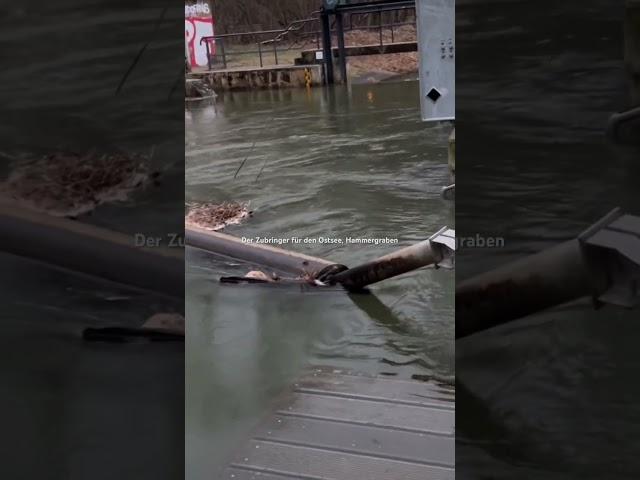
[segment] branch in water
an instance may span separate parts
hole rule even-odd
[[[159,17],[156,21],[152,32],[149,40],[142,47],[134,58],[134,60],[125,73],[117,87],[115,92],[116,96],[122,89],[128,78],[136,66],[139,62],[144,52],[152,41],[153,41],[160,26],[163,21],[165,16],[168,9],[168,5],[163,8]]]

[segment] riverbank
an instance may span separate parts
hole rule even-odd
[[[390,78],[415,73],[417,78],[418,66],[418,52],[406,52],[390,54],[361,56],[348,58],[348,71],[350,79],[359,83],[377,83],[381,77]],[[354,31],[345,33],[345,45],[374,45],[380,43],[380,36],[377,30],[369,31]],[[382,40],[384,44],[395,42],[409,42],[416,41],[416,28],[412,25],[406,25],[395,29],[392,36],[390,30],[383,31]]]
[[[228,45],[224,61],[225,69],[217,64],[217,70],[209,72],[206,68],[195,69],[189,74],[189,78],[202,78],[216,90],[229,90],[317,86],[323,84],[321,64],[309,65],[296,65],[296,61],[303,53],[319,49],[314,40],[297,46],[283,42],[278,46],[277,61],[273,50],[266,50],[258,54],[256,44]],[[405,76],[412,79],[417,78],[418,66],[418,52],[403,52],[369,55],[349,56],[347,70],[349,82],[356,83],[376,83]],[[416,41],[416,28],[412,25],[398,26],[392,33],[390,29],[383,30],[382,36],[378,30],[358,30],[345,32],[345,43],[347,47],[380,45],[381,40],[384,45]],[[337,46],[337,38],[333,38],[332,45]],[[218,62],[224,62],[221,57]]]

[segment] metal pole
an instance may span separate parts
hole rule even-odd
[[[259,56],[260,67],[263,67],[263,62],[261,42],[258,42],[258,46]]]
[[[274,53],[275,65],[278,65],[277,46],[277,45],[275,41],[273,41],[273,47]]]
[[[267,267],[285,271],[290,273],[301,274],[305,272],[316,273],[326,267],[336,263],[321,259],[267,245],[244,242],[240,238],[191,226],[185,228],[185,241],[186,245],[220,255]]]
[[[454,124],[450,135],[448,141],[448,164],[450,172],[451,180],[455,183],[455,159],[456,155],[455,150],[455,124]]]
[[[607,284],[596,284],[584,261],[579,241],[575,239],[462,282],[456,287],[456,338],[461,338],[558,305],[604,290]]]
[[[332,55],[331,36],[329,14],[323,9],[321,14],[321,18],[323,41],[323,53],[325,65],[325,72],[326,76],[325,81],[328,85],[334,84],[333,61]]]
[[[210,42],[206,41],[206,50],[207,58],[208,70],[211,70],[212,68],[211,61],[210,48],[209,43]]]
[[[225,50],[224,43],[223,39],[219,39],[221,40],[220,45],[222,51],[223,61],[223,67],[226,71],[227,67],[226,53]]]
[[[382,11],[380,11],[379,14],[379,33],[380,45],[382,48],[383,44],[383,40],[382,21]]]
[[[123,234],[75,221],[34,212],[22,208],[13,202],[4,202],[0,203],[0,251],[37,261],[75,272],[180,299],[184,297],[184,250],[180,248],[169,248],[172,237],[153,238],[139,234]]]
[[[443,261],[444,257],[441,250],[433,248],[431,240],[426,240],[417,244],[407,247],[364,264],[336,274],[331,277],[331,283],[339,283],[348,290],[357,291],[371,284],[409,272],[413,270]]]
[[[342,84],[347,84],[347,64],[345,44],[344,40],[343,17],[342,13],[336,13],[336,24],[338,45],[340,65],[341,78]]]
[[[607,304],[636,309],[640,304],[640,290],[638,284],[640,271],[640,217],[624,214],[617,207],[572,240],[459,283],[456,289],[456,339],[559,305],[588,296],[594,298],[594,305]]]
[[[190,58],[190,53],[187,40],[185,35],[185,61],[187,72],[190,72],[192,69]],[[208,58],[208,53],[207,56]]]

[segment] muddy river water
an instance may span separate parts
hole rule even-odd
[[[373,85],[355,85],[351,88],[232,93],[219,98],[217,104],[192,104],[186,111],[186,200],[195,202],[248,201],[254,214],[244,223],[226,228],[227,233],[249,238],[266,237],[290,249],[352,265],[424,239],[445,225],[454,227],[454,205],[440,198],[440,188],[448,182],[447,145],[448,128],[424,124],[420,119],[417,81],[400,81]],[[350,296],[336,289],[304,291],[294,288],[271,288],[218,284],[219,276],[246,274],[249,266],[187,248],[186,308],[189,324],[186,352],[186,447],[187,479],[211,478],[234,446],[267,410],[271,399],[309,365],[326,365],[342,369],[407,379],[416,374],[451,384],[454,376],[453,271],[423,270],[373,286],[374,296]],[[383,239],[378,245],[347,243],[347,237]],[[234,175],[245,157],[246,161],[234,180]]]

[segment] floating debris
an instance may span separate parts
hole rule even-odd
[[[134,191],[155,180],[159,172],[152,173],[149,169],[149,155],[114,153],[97,155],[93,152],[82,154],[74,152],[56,152],[34,160],[14,156],[10,176],[0,184],[0,195],[19,202],[25,207],[39,212],[61,217],[74,217],[89,213],[101,204],[116,201],[126,201]]]
[[[182,315],[175,313],[156,313],[147,319],[141,328],[144,329],[164,331],[181,334],[184,335],[185,331],[185,320]]]
[[[136,328],[117,326],[98,328],[88,328],[83,330],[82,335],[84,340],[95,342],[108,342],[123,343],[144,340],[151,341],[174,342],[183,342],[185,335],[185,320],[182,315],[175,313],[156,313],[149,318],[141,327]]]
[[[254,271],[256,270],[248,272],[245,276],[245,278],[248,278],[261,280],[267,282],[274,282],[278,280],[278,278],[276,274],[275,273],[270,276],[265,273],[261,271]]]
[[[248,202],[224,202],[220,204],[206,203],[193,203],[187,204],[188,212],[185,218],[185,225],[197,227],[212,231],[220,230],[229,225],[239,224],[244,219],[251,215]]]
[[[312,273],[305,271],[296,277],[281,277],[274,273],[270,275],[260,270],[252,270],[242,277],[233,276],[231,277],[220,277],[220,283],[230,283],[234,284],[247,283],[251,284],[256,283],[272,283],[295,284],[306,284],[314,286],[325,286],[326,284],[316,278]]]
[[[185,82],[185,100],[194,100],[213,99],[217,98],[217,95],[213,89],[207,84],[203,80],[197,79],[187,79]]]

